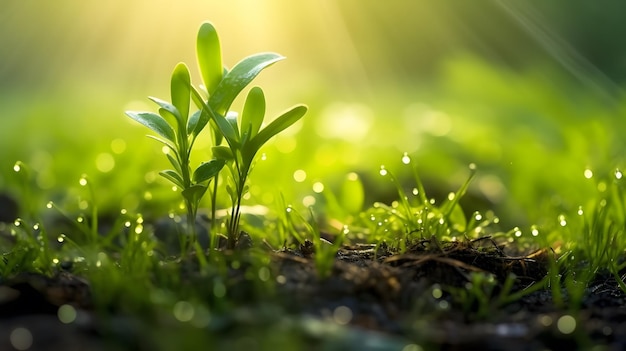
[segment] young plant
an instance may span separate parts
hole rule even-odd
[[[227,248],[234,248],[238,239],[241,201],[247,190],[246,182],[252,168],[254,157],[263,145],[271,138],[296,122],[307,112],[307,106],[297,105],[286,111],[261,130],[265,115],[265,99],[263,91],[260,87],[254,87],[248,93],[240,119],[237,113],[229,111],[234,100],[240,93],[263,69],[285,58],[275,53],[260,53],[245,58],[234,66],[230,71],[222,66],[221,49],[216,30],[210,23],[206,22],[201,25],[197,40],[197,56],[205,91],[203,95],[200,90],[192,86],[191,91],[194,102],[202,112],[203,120],[210,120],[213,131],[214,146],[213,153],[217,159],[227,162],[233,184],[226,187],[232,204],[228,229]],[[217,187],[214,193],[214,204]],[[224,139],[227,145],[222,145]]]
[[[150,137],[164,144],[172,152],[165,154],[174,169],[162,170],[159,174],[171,182],[181,190],[187,212],[187,225],[190,236],[181,236],[181,247],[182,253],[189,253],[194,247],[199,255],[201,249],[197,241],[197,234],[195,220],[200,201],[205,193],[211,179],[215,178],[224,165],[225,161],[216,159],[201,164],[192,172],[190,162],[190,157],[193,145],[198,135],[208,122],[205,114],[201,111],[197,111],[190,116],[191,84],[190,76],[187,66],[183,63],[179,63],[175,68],[171,77],[171,103],[154,97],[149,98],[159,106],[158,114],[151,112],[141,112],[127,111],[126,114],[131,118],[147,127],[159,135]]]

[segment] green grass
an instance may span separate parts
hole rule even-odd
[[[153,171],[167,166],[159,148],[143,139],[144,131],[123,119],[124,97],[111,97],[110,104],[67,90],[79,105],[69,109],[56,95],[29,105],[24,97],[6,105],[5,113],[29,117],[10,120],[1,134],[6,155],[1,161],[0,188],[21,200],[21,220],[3,225],[1,274],[3,278],[25,271],[51,275],[70,264],[74,273],[89,279],[98,314],[112,320],[121,315],[139,319],[162,350],[174,345],[222,343],[226,346],[245,344],[244,334],[264,341],[263,348],[299,346],[304,326],[292,327],[279,307],[271,307],[276,283],[264,245],[295,248],[310,239],[317,245],[316,264],[321,276],[328,276],[338,246],[322,243],[321,232],[329,232],[342,238],[334,243],[366,243],[404,251],[414,240],[468,240],[489,236],[527,251],[549,247],[555,251],[548,276],[531,289],[549,287],[557,304],[574,315],[579,310],[585,286],[596,272],[607,270],[626,292],[619,273],[624,267],[626,215],[623,169],[623,100],[607,107],[603,101],[576,89],[564,78],[547,81],[540,70],[518,74],[494,68],[468,57],[448,62],[441,80],[427,87],[388,87],[377,100],[347,104],[326,96],[304,96],[312,111],[293,134],[280,136],[263,148],[251,176],[249,192],[242,200],[242,229],[250,234],[255,247],[247,252],[212,252],[206,265],[169,256],[167,246],[155,237],[154,222],[181,214],[181,200]],[[496,290],[490,276],[474,275],[468,289],[443,289],[478,319],[487,318],[491,311],[531,291]],[[329,133],[338,105],[370,126],[354,140]],[[231,269],[243,269],[246,288],[230,292]],[[200,154],[192,162],[204,161],[212,145],[202,143],[196,146]],[[286,341],[264,331],[268,325],[294,337]],[[219,210],[228,209],[232,199],[224,193],[215,200]],[[227,231],[227,216],[217,216],[217,228]],[[28,141],[11,129],[33,131]],[[231,325],[239,325],[242,335],[228,334]],[[367,120],[368,113],[381,118]],[[115,167],[106,166],[112,158]]]

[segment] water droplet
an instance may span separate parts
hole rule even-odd
[[[416,196],[419,194],[419,190],[417,188],[413,188],[412,190],[412,194]]]
[[[448,198],[449,201],[451,201],[455,199],[456,195],[456,194],[452,192],[450,193],[449,193],[447,198]]]
[[[50,201],[46,204],[46,208],[51,209],[52,209],[54,205],[52,201]]]
[[[14,226],[18,227],[21,226],[22,222],[23,221],[19,218],[14,221]]]
[[[531,225],[531,235],[535,237],[537,237],[539,235],[539,231],[537,227],[533,225],[532,227]]]
[[[388,172],[383,164],[382,166],[381,164],[380,170],[379,172],[381,176],[385,176],[389,173]]]
[[[409,157],[407,152],[404,152],[403,157],[402,155],[402,159],[401,159],[403,164],[407,165],[411,163],[411,158]]]
[[[86,186],[88,182],[86,176],[82,176],[79,180],[79,184],[82,186]]]
[[[120,212],[120,214],[125,215],[127,214],[127,210],[125,209],[121,209]]]
[[[350,231],[348,225],[344,225],[343,228],[342,234],[343,233],[345,235],[349,234]]]
[[[35,223],[33,226],[33,230],[37,231],[37,229],[38,231],[40,227],[39,223]]]
[[[82,223],[84,220],[85,219],[81,216],[78,216],[80,217],[76,217],[78,218],[76,219],[78,223]]]
[[[287,206],[286,211],[287,213],[291,213],[293,210],[291,206]]]
[[[558,222],[560,226],[564,227],[568,224],[567,223],[565,216],[561,214],[561,215],[558,216]]]
[[[141,234],[143,231],[143,225],[139,224],[135,227],[134,233],[135,232],[137,234]]]
[[[623,175],[623,173],[618,169],[616,169],[614,174],[616,179],[618,180],[622,179]]]
[[[477,167],[478,166],[474,163],[470,163],[468,166],[469,170],[473,172],[476,171]]]
[[[267,160],[267,156],[266,153],[262,153],[261,158],[259,158],[263,161]]]
[[[478,221],[482,220],[483,217],[482,216],[479,212],[475,212],[474,217],[476,221]]]
[[[522,231],[517,227],[514,228],[514,233],[515,237],[521,237],[522,235]]]
[[[57,240],[59,243],[63,243],[65,239],[65,235],[64,234],[60,234],[57,238]]]
[[[316,193],[320,193],[324,191],[324,184],[320,182],[315,182],[313,185],[313,191]]]
[[[573,316],[569,315],[562,315],[557,321],[557,327],[559,331],[563,334],[570,334],[575,331],[576,327],[576,320]]]
[[[133,224],[129,221],[126,221],[124,224],[125,227],[128,228]]]
[[[306,179],[307,175],[305,171],[300,169],[294,172],[293,177],[296,182],[304,182]]]
[[[581,216],[585,213],[584,212],[582,206],[579,206],[577,212],[578,215]]]
[[[583,174],[586,179],[591,179],[593,176],[593,174],[592,170],[589,169],[585,169]]]
[[[13,169],[16,172],[20,172],[22,167],[21,165],[22,165],[21,161],[19,161],[14,164]]]

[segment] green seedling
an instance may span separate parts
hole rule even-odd
[[[217,159],[227,163],[233,185],[227,185],[227,191],[230,197],[232,206],[228,226],[228,248],[234,248],[238,239],[241,201],[247,190],[246,182],[252,169],[254,158],[263,145],[271,138],[298,121],[308,111],[305,105],[297,105],[284,112],[265,127],[261,129],[265,116],[265,97],[261,87],[254,87],[248,93],[241,116],[230,111],[231,104],[244,88],[265,68],[285,58],[275,53],[262,53],[246,57],[229,70],[222,66],[221,49],[216,30],[210,23],[206,22],[200,28],[197,40],[197,57],[205,90],[203,95],[200,89],[193,87],[191,92],[195,103],[202,112],[202,121],[210,121],[213,128],[213,137],[214,141],[213,154]],[[227,145],[222,145],[225,139]]]
[[[163,170],[159,174],[171,182],[180,189],[187,211],[187,225],[190,236],[181,235],[181,247],[184,253],[189,253],[194,247],[197,252],[201,251],[197,239],[195,220],[199,204],[207,189],[210,181],[215,178],[224,165],[225,161],[216,159],[200,164],[193,172],[190,163],[191,152],[196,138],[208,122],[203,111],[197,111],[190,116],[191,82],[189,71],[185,63],[179,63],[175,68],[171,77],[171,103],[154,97],[149,98],[159,106],[158,113],[126,111],[126,115],[147,127],[159,135],[157,136],[149,136],[165,145],[169,150],[167,157],[173,169]]]

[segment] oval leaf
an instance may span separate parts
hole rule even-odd
[[[151,100],[161,107],[161,108],[165,110],[174,116],[179,124],[184,124],[180,113],[176,107],[170,103],[164,100],[154,97],[149,97],[150,101]]]
[[[177,186],[182,189],[184,188],[182,177],[175,171],[173,170],[166,170],[159,172],[159,176],[160,175],[170,181]]]
[[[198,104],[199,108],[206,112],[209,116],[214,122],[222,136],[227,140],[228,144],[234,147],[239,147],[239,139],[235,131],[232,126],[223,116],[216,114],[214,110],[209,106],[205,102],[202,98],[200,94],[195,87],[192,87],[192,91],[194,102]]]
[[[197,206],[207,189],[207,187],[203,185],[197,184],[195,184],[183,190],[182,193],[183,197],[190,202]]]
[[[234,156],[231,149],[230,148],[226,146],[220,145],[221,146],[216,146],[212,147],[212,153],[215,158],[220,159],[227,161],[234,160]]]
[[[167,140],[175,143],[176,136],[174,131],[164,118],[157,114],[150,112],[142,112],[126,111],[126,115],[155,132]]]
[[[256,136],[247,143],[243,151],[243,155],[245,162],[250,163],[256,153],[269,139],[295,123],[304,116],[308,109],[305,105],[298,105],[284,113],[273,121],[266,127],[259,132]]]
[[[263,91],[260,87],[253,87],[248,94],[245,103],[242,114],[241,129],[242,134],[248,133],[248,138],[251,139],[257,134],[261,127],[265,114],[266,105],[265,98]]]
[[[285,58],[277,53],[259,53],[245,58],[234,66],[223,78],[217,87],[214,93],[209,99],[209,105],[218,113],[224,115],[231,105],[234,100],[243,89],[265,68]]]
[[[196,45],[197,57],[199,67],[204,85],[211,96],[222,79],[224,70],[223,68],[219,38],[216,30],[210,22],[204,22],[199,28]]]
[[[221,159],[214,159],[202,164],[194,171],[193,178],[195,182],[200,183],[211,179],[218,175],[220,171],[225,165],[225,160]]]
[[[182,119],[185,123],[185,125],[189,114],[191,78],[187,66],[183,63],[176,64],[176,66],[172,74],[171,81],[171,95],[172,103],[179,112]]]

